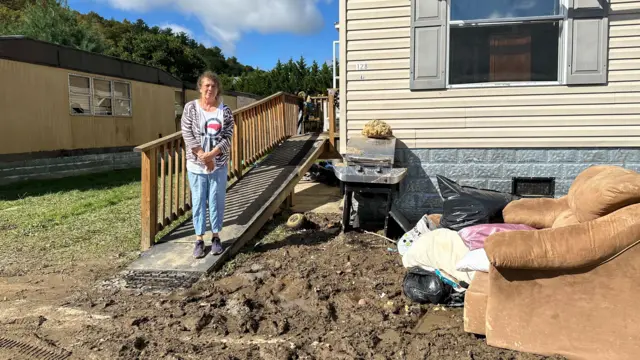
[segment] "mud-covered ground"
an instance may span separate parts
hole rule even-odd
[[[539,359],[543,358],[489,347],[484,340],[463,332],[462,310],[411,304],[400,291],[404,272],[399,255],[387,249],[390,244],[380,237],[364,233],[339,234],[338,215],[311,215],[314,224],[308,230],[288,231],[282,225],[272,224],[261,233],[259,242],[247,248],[213,277],[201,280],[189,290],[164,293],[143,293],[118,287],[114,281],[100,282],[116,275],[116,268],[91,277],[83,273],[67,274],[65,280],[54,273],[47,277],[30,278],[29,286],[11,292],[7,299],[0,298],[0,359],[72,359],[453,359]],[[32,346],[32,350],[2,347],[3,338]],[[28,278],[3,279],[2,288],[18,287]],[[86,266],[82,272],[95,271],[99,267]]]

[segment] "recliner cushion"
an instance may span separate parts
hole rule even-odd
[[[530,226],[537,229],[551,228],[559,215],[563,212],[569,209],[567,196],[556,199],[552,198],[524,198],[510,202],[503,210],[504,223],[511,224],[522,224]]]
[[[590,168],[584,171],[586,174],[597,172],[596,174],[587,179],[580,179],[580,175],[576,180],[570,189],[568,197],[569,206],[578,221],[582,223],[593,220],[611,213],[622,208],[633,204],[640,203],[640,174],[634,171],[615,166],[601,166],[596,169]]]
[[[556,228],[573,225],[581,223],[577,220],[571,209],[567,209],[558,215],[552,226],[552,228]]]

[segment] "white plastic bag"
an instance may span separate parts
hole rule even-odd
[[[480,248],[469,252],[456,264],[456,270],[463,272],[472,272],[474,271],[489,272],[490,262],[484,248]]]
[[[415,240],[417,240],[420,236],[429,232],[437,226],[433,223],[425,214],[416,225],[413,229],[404,234],[398,241],[397,245],[399,254],[403,256],[411,246]]]
[[[457,232],[446,228],[440,228],[421,235],[411,246],[402,257],[402,263],[405,268],[409,268],[417,266],[433,268],[445,272],[459,282],[463,281],[470,284],[475,273],[456,271],[456,265],[469,251]]]

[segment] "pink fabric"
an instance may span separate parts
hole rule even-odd
[[[536,229],[527,225],[519,224],[481,224],[479,225],[472,226],[461,229],[458,233],[467,247],[471,250],[479,249],[484,247],[484,243],[487,237],[494,233],[508,231],[525,231],[536,230]]]

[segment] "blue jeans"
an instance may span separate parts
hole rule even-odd
[[[193,222],[196,235],[200,236],[205,234],[206,228],[207,200],[209,205],[209,217],[212,233],[218,233],[222,230],[223,224],[228,170],[226,164],[224,167],[216,168],[211,174],[199,174],[188,172],[188,176],[191,189]]]

